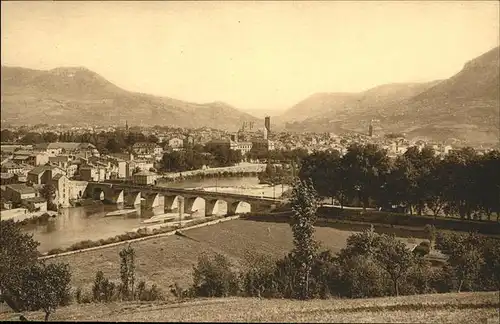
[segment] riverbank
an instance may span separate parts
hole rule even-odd
[[[20,222],[23,226],[23,223],[27,223],[33,221],[44,218],[52,217],[56,217],[59,213],[55,211],[49,211],[29,212],[29,210],[25,208],[15,208],[17,209],[4,210],[0,211],[0,220],[13,220],[16,222]],[[49,216],[43,216],[47,214]]]
[[[167,223],[145,226],[137,228],[132,231],[106,239],[102,239],[98,241],[92,241],[88,240],[76,243],[68,248],[64,249],[57,248],[49,251],[39,258],[41,260],[64,256],[106,248],[112,247],[124,244],[130,244],[136,242],[173,235],[180,230],[184,231],[192,229],[215,224],[239,218],[239,216],[226,217],[220,216],[214,216],[201,219],[193,219],[169,222]]]
[[[256,177],[260,173],[264,171],[266,167],[266,164],[256,164],[243,162],[239,164],[234,166],[214,168],[201,169],[188,171],[178,172],[172,172],[164,173],[160,179],[158,179],[158,183],[167,183],[172,181],[195,180],[201,180],[205,178],[220,177]]]

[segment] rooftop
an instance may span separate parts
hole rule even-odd
[[[43,203],[47,201],[44,198],[40,197],[35,197],[31,198],[23,199],[25,202],[38,203]]]
[[[36,193],[36,190],[32,187],[30,187],[24,184],[9,184],[11,185],[7,185],[6,187],[18,192],[22,194],[27,194]]]

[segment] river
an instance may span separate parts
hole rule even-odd
[[[75,243],[85,240],[95,240],[104,239],[125,233],[141,226],[146,226],[141,222],[153,216],[164,213],[164,208],[160,207],[153,210],[146,210],[138,208],[132,213],[120,216],[104,217],[107,213],[121,208],[116,205],[96,205],[90,206],[61,209],[60,214],[46,223],[37,225],[27,225],[22,229],[26,232],[33,234],[34,239],[40,242],[39,251],[43,253],[55,248],[66,248]],[[175,182],[161,185],[166,187],[191,189],[200,188],[211,191],[230,192],[259,196],[274,197],[280,197],[282,190],[281,186],[272,187],[258,184],[259,180],[255,177],[244,177],[242,178],[230,178],[194,180],[186,180],[182,182]],[[192,208],[196,211],[194,216],[204,216],[204,200],[198,199]],[[220,214],[226,214],[227,207],[224,202],[220,202],[215,213]],[[242,203],[236,212],[243,212],[250,211],[249,205]],[[177,213],[171,213],[172,216],[177,216]]]

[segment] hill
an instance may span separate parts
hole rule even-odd
[[[2,102],[1,107],[2,121],[14,124],[34,124],[39,123],[58,124],[80,124],[84,123],[101,125],[124,124],[126,120],[136,125],[163,125],[196,128],[205,126],[222,129],[235,130],[239,128],[243,121],[258,121],[255,117],[240,111],[230,105],[220,102],[197,104],[174,99],[127,91],[116,86],[98,74],[83,67],[64,67],[45,71],[1,66],[1,82]]]
[[[291,108],[283,116],[281,121],[296,121],[287,125],[288,129],[296,131],[328,131],[332,132],[355,131],[366,132],[370,121],[375,120],[375,131],[384,133],[395,132],[405,132],[410,138],[420,136],[435,140],[445,140],[453,138],[471,143],[498,143],[500,119],[499,121],[500,90],[499,75],[499,46],[466,63],[460,72],[445,80],[419,84],[392,84],[380,86],[358,94],[318,94],[312,96]]]
[[[337,323],[351,322],[360,323],[498,323],[499,319],[498,306],[498,292],[458,293],[391,297],[389,298],[312,300],[308,301],[248,298],[206,298],[180,302],[166,302],[144,303],[130,302],[102,304],[73,305],[59,309],[51,316],[51,320],[62,321],[124,321],[151,322],[155,321],[190,322],[316,322]],[[25,314],[29,320],[42,320],[44,315],[40,312]],[[15,319],[19,317],[11,314],[0,314],[0,320]]]
[[[360,113],[368,109],[382,108],[387,105],[407,99],[428,89],[437,83],[438,81],[427,83],[403,83],[387,84],[375,87],[360,93],[320,93],[314,94],[289,109],[282,115],[280,119],[286,122],[303,121],[309,118],[315,119],[322,119],[325,115],[335,119],[339,119],[344,116]]]

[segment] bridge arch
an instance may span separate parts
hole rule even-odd
[[[178,195],[165,195],[164,198],[164,208],[165,212],[173,212],[177,210],[178,212],[180,197],[182,196]]]
[[[251,204],[245,201],[234,201],[232,202],[228,202],[227,205],[227,211],[226,216],[230,216],[243,213],[251,212],[252,208]]]
[[[222,199],[212,199],[206,198],[205,201],[205,216],[220,215],[225,215],[227,214],[228,206],[228,202]]]
[[[184,200],[184,213],[186,213],[194,216],[198,216],[202,215],[203,217],[206,207],[206,199],[202,197],[185,197]]]
[[[92,199],[97,200],[104,201],[106,197],[105,198],[105,193],[103,189],[99,187],[94,187],[92,191]]]

